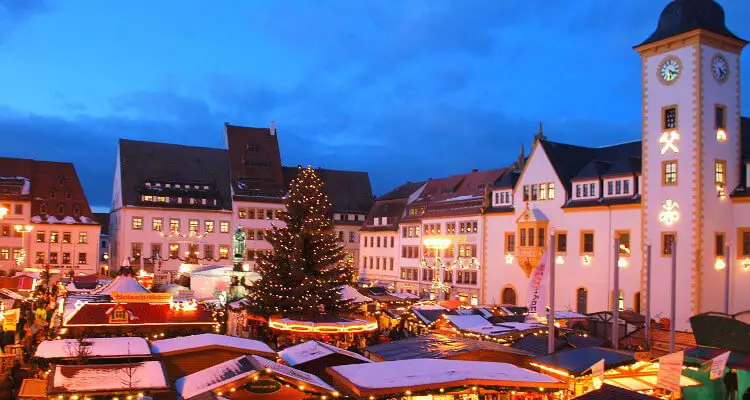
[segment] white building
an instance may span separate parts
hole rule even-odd
[[[658,318],[669,317],[671,301],[671,243],[676,242],[676,327],[688,330],[688,318],[696,313],[724,310],[726,264],[730,266],[730,313],[750,309],[750,296],[744,295],[750,283],[750,212],[748,182],[750,167],[750,119],[740,117],[740,52],[746,43],[726,29],[723,8],[713,1],[674,1],[665,8],[654,34],[636,47],[642,59],[643,128],[640,140],[595,149],[550,141],[539,131],[528,159],[522,157],[493,183],[477,227],[483,246],[479,287],[481,303],[525,304],[530,274],[547,247],[549,230],[556,230],[556,308],[590,312],[612,309],[615,302],[622,308],[643,312],[646,286],[646,245],[652,246],[652,315]],[[420,228],[448,235],[444,219],[424,217],[416,201],[405,213],[401,223],[403,245],[421,245]],[[397,287],[415,286],[420,280],[418,258],[411,258],[407,251],[398,262],[402,272]],[[620,292],[615,296],[613,282],[614,251],[619,251]],[[614,236],[620,237],[621,247],[614,249]]]
[[[100,226],[93,215],[74,167],[71,163],[52,162],[13,158],[0,158],[0,207],[9,211],[0,220],[0,270],[7,272],[11,270],[37,272],[88,274],[97,272],[98,249]],[[22,228],[20,232],[16,227]]]

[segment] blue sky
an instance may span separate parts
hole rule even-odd
[[[86,1],[0,0],[0,155],[74,162],[92,206],[105,207],[109,205],[118,137],[216,147],[223,146],[223,123],[266,127],[271,119],[277,122],[284,164],[368,171],[377,195],[403,182],[508,165],[517,156],[521,142],[529,145],[540,119],[550,140],[591,146],[640,139],[640,59],[631,47],[650,35],[667,0],[340,0],[213,1],[173,0]],[[750,40],[750,0],[722,0],[729,27],[739,36]],[[750,115],[748,90],[743,91],[743,115]],[[747,50],[742,61],[750,66]],[[750,79],[745,67],[742,79]]]

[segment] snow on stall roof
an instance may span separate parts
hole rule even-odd
[[[555,311],[555,319],[586,319],[589,318],[585,315],[580,314],[572,311]]]
[[[217,346],[233,348],[246,351],[250,353],[276,354],[274,350],[264,343],[256,340],[210,333],[202,334],[158,340],[151,343],[151,349],[154,354],[161,353],[166,353],[211,346]]]
[[[447,319],[460,330],[473,332],[488,335],[503,334],[515,330],[514,328],[494,325],[480,315],[450,315],[444,314]]]
[[[275,362],[258,356],[247,356],[253,359],[258,365],[265,369],[269,369],[274,373],[282,376],[300,381],[317,388],[318,390],[335,392],[336,390],[318,377],[312,374],[284,365]]]
[[[312,340],[306,342],[293,346],[287,348],[279,352],[279,356],[283,359],[285,363],[293,367],[297,365],[301,364],[333,354],[338,353],[365,362],[370,362],[372,361],[363,356],[331,345]]]
[[[496,381],[515,386],[524,386],[535,387],[541,384],[556,384],[560,382],[549,376],[506,363],[474,361],[432,359],[413,359],[409,360],[390,361],[364,364],[354,364],[330,367],[333,371],[357,387],[364,389],[394,389],[394,393],[400,388],[411,388],[422,385],[447,384],[469,380]]]
[[[395,293],[389,293],[389,294],[399,298],[406,299],[417,299],[420,297],[414,294],[405,292],[403,293],[397,293],[393,292]]]
[[[542,324],[538,323],[533,323],[511,322],[503,322],[495,325],[497,327],[505,327],[521,331],[535,329],[545,328],[546,326]]]
[[[183,399],[189,399],[223,385],[243,378],[251,375],[257,372],[247,356],[242,356],[221,363],[185,376],[175,381],[174,385],[176,393]]]
[[[168,387],[167,381],[161,363],[157,361],[146,361],[138,363],[124,364],[90,365],[56,365],[52,373],[52,387],[49,393],[91,392],[154,389],[163,389]]]
[[[372,302],[372,299],[362,294],[352,287],[348,285],[343,285],[341,293],[341,297],[346,300],[350,300],[354,303],[361,303]]]
[[[125,293],[150,293],[150,291],[144,287],[133,277],[120,275],[118,276],[108,284],[91,291],[92,294],[111,294],[112,292]]]
[[[89,357],[124,357],[131,356],[135,357],[146,356],[150,356],[151,352],[148,343],[144,338],[138,337],[113,337],[111,338],[91,338],[85,340],[86,346],[89,350]],[[78,341],[75,339],[64,339],[62,340],[47,340],[40,343],[34,355],[36,357],[47,359],[60,358],[75,358],[78,347]]]

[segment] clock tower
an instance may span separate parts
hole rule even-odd
[[[634,49],[641,55],[642,65],[642,240],[652,246],[651,290],[651,310],[653,318],[670,317],[671,297],[671,245],[674,241],[677,263],[676,286],[676,326],[678,330],[689,329],[689,317],[701,312],[722,310],[724,271],[720,270],[730,256],[724,253],[724,245],[735,237],[731,202],[727,195],[740,183],[740,54],[746,42],[733,34],[725,25],[724,10],[713,0],[673,0],[662,12],[655,33]],[[642,286],[645,290],[646,275],[644,270]]]

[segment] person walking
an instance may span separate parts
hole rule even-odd
[[[725,374],[723,380],[725,387],[725,400],[738,400],[738,379],[736,369],[732,368],[729,372]]]

